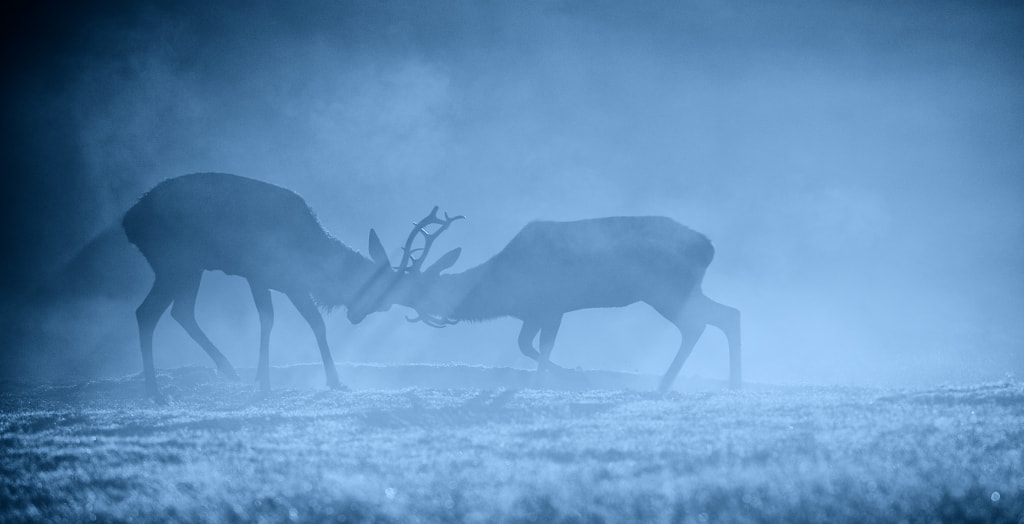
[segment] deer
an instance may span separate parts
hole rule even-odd
[[[435,207],[430,215],[416,224],[403,249],[403,257],[395,272],[396,283],[382,300],[412,308],[417,316],[406,320],[440,328],[464,321],[483,321],[508,316],[523,322],[517,338],[520,352],[537,363],[539,371],[562,369],[549,360],[564,314],[581,309],[622,307],[639,302],[646,303],[680,330],[681,345],[658,386],[659,393],[667,392],[708,324],[724,332],[729,350],[729,386],[735,390],[741,387],[740,310],[714,301],[702,292],[703,277],[715,253],[709,238],[665,216],[619,216],[570,221],[536,221],[528,224],[498,253],[480,265],[459,273],[441,274],[457,262],[462,248],[450,250],[426,270],[421,268],[436,237],[462,216],[440,218]],[[423,237],[424,246],[415,250],[411,247],[417,235]]]
[[[247,279],[260,321],[260,335],[257,377],[262,394],[270,392],[269,339],[275,317],[270,290],[285,294],[311,328],[316,339],[329,388],[342,389],[327,340],[322,313],[342,305],[349,306],[348,320],[356,325],[368,314],[390,308],[378,299],[392,282],[392,269],[376,232],[371,228],[369,237],[371,258],[367,258],[327,233],[309,206],[298,194],[273,184],[226,173],[194,173],[164,180],[141,197],[125,214],[121,223],[129,241],[139,249],[154,272],[153,286],[136,310],[146,394],[161,404],[165,401],[158,389],[153,359],[153,337],[156,324],[169,306],[172,316],[215,363],[220,374],[231,379],[239,379],[234,368],[198,325],[194,311],[203,272],[217,270]]]

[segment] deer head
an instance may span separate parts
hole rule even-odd
[[[377,265],[378,269],[373,278],[368,280],[366,287],[348,307],[348,318],[353,323],[359,323],[370,313],[387,310],[393,304],[413,305],[442,271],[451,267],[458,260],[462,248],[456,248],[448,252],[424,270],[423,266],[433,244],[440,235],[450,227],[452,223],[465,217],[461,215],[451,216],[446,212],[442,218],[438,216],[439,207],[435,206],[427,216],[414,223],[403,247],[403,254],[399,265],[393,267],[380,239],[375,230],[370,230],[368,243],[370,257]],[[428,315],[419,314],[414,318],[406,318],[411,322],[423,322],[434,327],[442,327],[456,323],[449,319]],[[421,247],[414,247],[418,238],[423,238]]]

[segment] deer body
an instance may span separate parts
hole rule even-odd
[[[700,281],[713,253],[713,248],[706,238],[665,218],[653,217],[616,217],[568,222],[533,222],[520,231],[502,251],[481,266],[459,275],[442,275],[440,281],[451,281],[467,288],[465,297],[451,312],[452,319],[508,315],[521,319],[588,308],[621,307],[640,301],[668,302],[689,294]]]
[[[704,295],[700,284],[715,252],[707,237],[665,217],[609,217],[569,222],[533,222],[520,231],[503,250],[483,264],[461,273],[441,275],[439,270],[423,272],[420,281],[395,302],[410,306],[439,326],[463,320],[473,321],[508,316],[524,321],[518,340],[521,353],[537,361],[540,369],[554,366],[548,360],[564,313],[581,309],[619,307],[644,301],[680,329],[682,340],[677,356],[662,379],[659,389],[667,391],[707,324],[713,325],[724,331],[730,347],[730,383],[734,388],[740,385],[740,316],[738,310],[715,302]],[[538,349],[532,344],[539,333]]]
[[[248,279],[261,324],[260,356],[257,375],[262,391],[269,390],[269,335],[274,321],[270,289],[285,293],[310,325],[318,343],[329,387],[341,387],[328,345],[323,319],[319,309],[354,303],[380,272],[389,269],[367,259],[325,232],[306,203],[295,193],[274,185],[234,175],[219,173],[198,173],[165,180],[142,197],[125,215],[122,223],[128,239],[139,248],[156,274],[152,289],[136,311],[147,393],[159,400],[152,354],[153,332],[157,321],[172,303],[172,315],[217,364],[220,373],[237,379],[234,368],[201,330],[195,318],[195,303],[203,271],[218,270]]]

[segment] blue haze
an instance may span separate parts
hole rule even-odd
[[[884,384],[993,381],[1024,372],[1024,97],[1024,7],[1012,2],[534,2],[313,2],[294,5],[269,2],[226,4],[150,2],[21,12],[22,31],[5,36],[3,242],[2,320],[10,376],[131,373],[140,367],[132,312],[151,278],[142,258],[119,239],[116,223],[138,196],[164,178],[197,171],[229,171],[291,188],[305,197],[329,232],[363,252],[370,226],[396,251],[410,223],[436,205],[467,217],[439,240],[438,253],[462,245],[461,271],[494,255],[527,221],[627,214],[666,215],[709,235],[718,250],[704,283],[708,294],[744,312],[744,378],[755,382]],[[496,366],[528,366],[515,347],[516,322],[500,321],[435,330],[403,321],[408,312],[398,308],[353,327],[337,313],[328,324],[336,360],[361,362],[459,362]],[[636,307],[568,314],[551,358],[563,366],[661,373],[675,354],[678,333],[652,311]],[[259,325],[244,282],[209,273],[200,292],[200,322],[237,367],[255,367]],[[273,363],[314,362],[318,358],[311,334],[287,303],[278,297]],[[165,317],[156,340],[157,367],[208,363],[205,354]],[[725,379],[728,368],[724,337],[709,328],[681,375]]]

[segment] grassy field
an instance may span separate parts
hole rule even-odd
[[[1024,384],[1014,382],[957,387],[900,390],[829,387],[752,387],[735,393],[711,386],[657,396],[637,389],[644,378],[577,372],[578,381],[538,383],[534,375],[514,370],[385,366],[360,370],[386,386],[372,388],[356,379],[360,369],[341,368],[353,391],[301,387],[295,375],[318,370],[275,370],[275,392],[258,398],[253,384],[224,382],[207,369],[189,368],[161,372],[160,380],[171,401],[162,407],[142,398],[139,377],[61,385],[5,384],[0,395],[0,521],[159,521],[646,522],[965,522],[1024,522]],[[416,387],[393,387],[387,377]],[[443,387],[456,379],[467,387]]]

